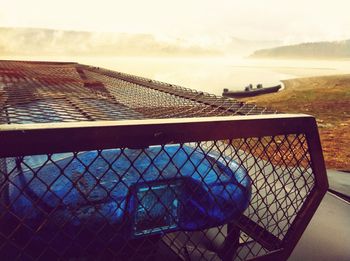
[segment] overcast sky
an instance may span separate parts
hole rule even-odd
[[[225,0],[221,1],[197,0],[127,0],[123,1],[115,0],[61,0],[57,1],[43,0],[0,0],[0,27],[33,27],[76,30],[139,33],[150,33],[162,37],[186,37],[204,41],[210,39],[233,36],[253,40],[279,40],[287,43],[307,41],[336,40],[350,38],[350,0]]]

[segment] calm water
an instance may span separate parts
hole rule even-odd
[[[195,89],[219,95],[221,94],[224,87],[233,90],[241,90],[250,83],[254,84],[261,83],[265,86],[274,85],[281,80],[300,77],[304,77],[326,75],[350,73],[350,60],[345,61],[281,60],[258,60],[229,57],[221,58],[163,58],[117,57],[47,57],[42,57],[38,58],[31,58],[37,60],[48,60],[75,61],[86,64],[93,65],[110,69],[146,77]],[[27,59],[29,58],[17,57],[15,59]]]

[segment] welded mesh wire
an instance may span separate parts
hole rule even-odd
[[[177,260],[244,260],[268,254],[281,248],[294,223],[301,218],[298,214],[316,185],[306,133],[264,136],[217,140],[199,140],[191,143],[159,144],[149,147],[104,149],[84,151],[77,147],[66,153],[52,153],[49,146],[43,155],[22,155],[0,158],[0,254],[4,260],[94,259]],[[20,62],[0,61],[0,124],[15,124],[140,119],[154,119],[215,116],[271,114],[276,112],[258,106],[136,76],[73,63]]]
[[[29,62],[0,61],[0,106],[1,110],[0,123],[54,122],[69,121],[137,119],[154,118],[172,118],[262,114],[270,114],[275,112],[268,109],[226,98],[220,97],[174,85],[122,73],[114,72],[108,70],[71,63],[51,63]]]
[[[7,158],[1,174],[8,175],[9,188],[6,202],[2,202],[2,215],[0,219],[7,224],[0,233],[3,240],[0,246],[0,252],[6,253],[8,258],[68,258],[80,256],[102,258],[136,258],[162,255],[160,245],[164,243],[172,254],[184,259],[199,260],[243,260],[262,255],[280,247],[286,234],[307,196],[313,188],[314,182],[304,135],[282,135],[270,137],[198,142],[155,146],[144,149],[116,149]],[[279,157],[281,150],[294,156]],[[267,157],[277,159],[274,163],[267,161]],[[304,164],[294,165],[296,159]],[[261,147],[260,154],[255,152]]]

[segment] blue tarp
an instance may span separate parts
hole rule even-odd
[[[149,234],[157,234],[177,230],[193,231],[225,224],[233,220],[247,208],[251,194],[251,181],[245,169],[234,162],[214,154],[205,154],[188,146],[169,145],[165,146],[154,146],[143,150],[135,149],[115,149],[83,152],[73,155],[73,153],[57,154],[50,157],[44,155],[24,157],[20,172],[10,174],[9,198],[12,211],[29,226],[38,226],[44,223],[47,229],[64,225],[65,229],[76,229],[73,227],[86,226],[97,227],[106,222],[116,227],[125,238],[133,238]]]

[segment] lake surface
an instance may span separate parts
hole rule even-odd
[[[247,59],[234,57],[194,58],[126,57],[37,57],[33,58],[23,57],[10,57],[13,59],[22,59],[72,61],[92,65],[141,76],[165,82],[179,85],[219,95],[221,95],[223,88],[227,88],[233,90],[243,90],[246,85],[262,83],[265,86],[270,86],[278,84],[280,80],[302,77],[341,74],[350,73],[350,60],[333,61],[313,60],[281,60]]]

